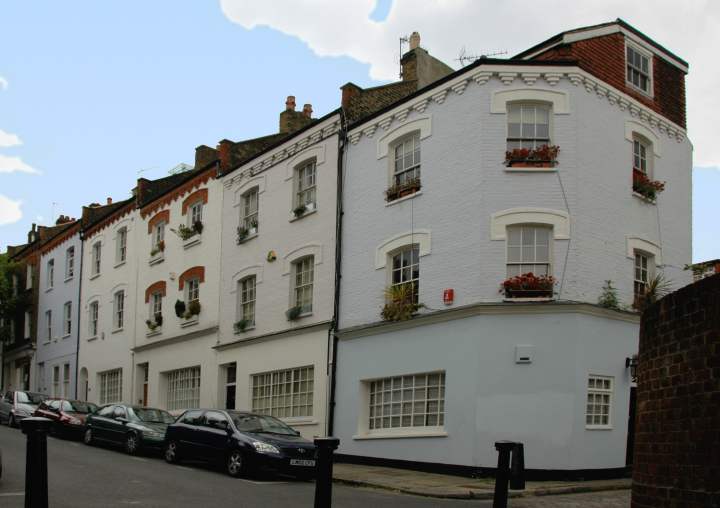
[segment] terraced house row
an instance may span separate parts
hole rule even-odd
[[[176,410],[198,407],[242,408],[278,416],[307,436],[333,434],[341,439],[339,452],[342,459],[471,472],[495,465],[495,440],[508,439],[525,442],[526,466],[539,475],[620,475],[631,460],[633,397],[632,363],[637,350],[638,312],[658,273],[678,288],[692,279],[683,268],[691,259],[691,144],[686,134],[684,81],[688,64],[622,20],[563,32],[507,60],[482,58],[456,72],[429,54],[415,32],[402,59],[402,81],[364,89],[350,82],[341,87],[341,107],[315,119],[308,103],[300,110],[289,96],[275,135],[196,148],[194,168],[157,180],[139,179],[130,200],[85,206],[78,221],[63,216],[55,227],[32,230],[27,244],[8,250],[20,267],[16,272],[17,293],[27,294],[23,315],[16,313],[3,352],[3,385],[80,398],[103,404],[122,401]]]

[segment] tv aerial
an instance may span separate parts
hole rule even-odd
[[[472,54],[468,54],[464,45],[460,50],[458,56],[455,60],[460,62],[460,65],[463,67],[476,61],[480,59],[486,58],[490,58],[498,56],[505,55],[508,53],[506,50],[501,51],[489,52],[481,53],[480,55]]]

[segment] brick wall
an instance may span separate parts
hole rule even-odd
[[[580,67],[661,114],[682,127],[686,128],[684,73],[666,61],[655,56],[652,63],[653,71],[653,97],[651,98],[626,85],[625,52],[625,44],[623,34],[618,33],[584,40],[552,48],[534,58],[538,60],[576,59]]]
[[[649,309],[643,316],[640,333],[636,431],[632,501],[632,508],[693,507],[720,507],[720,274],[697,282],[670,295]]]

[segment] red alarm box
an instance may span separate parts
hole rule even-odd
[[[451,305],[454,301],[454,289],[450,288],[446,289],[444,289],[443,296],[443,302],[447,305]]]

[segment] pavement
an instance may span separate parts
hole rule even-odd
[[[121,507],[133,506],[152,507],[216,507],[220,506],[273,508],[286,507],[300,508],[313,506],[314,482],[297,481],[289,478],[267,476],[232,479],[217,468],[199,463],[183,462],[180,466],[168,465],[158,456],[129,456],[112,447],[88,446],[76,441],[48,438],[48,466],[50,506],[54,508]],[[333,486],[333,507],[338,508],[411,508],[491,508],[490,500],[442,498],[404,494],[395,489],[380,488],[368,482],[359,486],[349,486],[343,482]],[[0,508],[21,508],[24,504],[25,437],[19,430],[1,426],[0,431],[0,446],[3,462],[3,475],[0,481]],[[510,499],[510,508],[628,508],[630,504],[629,490],[582,494],[518,498]],[[346,465],[336,464],[336,470],[341,477]],[[449,477],[462,484],[478,481]],[[366,480],[378,472],[365,471],[364,476]],[[424,482],[440,480],[425,478]]]
[[[482,478],[476,479],[391,468],[338,463],[334,465],[333,475],[336,482],[351,485],[384,489],[401,493],[428,497],[454,499],[493,499],[494,478]],[[525,497],[598,492],[618,490],[627,490],[631,488],[631,479],[587,481],[563,481],[526,482],[526,489],[522,491],[510,491],[510,497]]]

